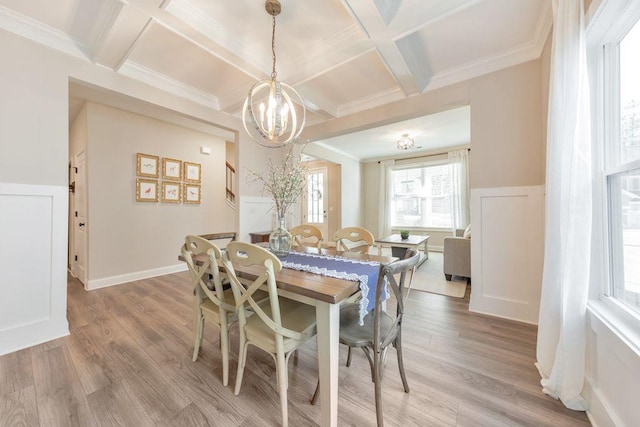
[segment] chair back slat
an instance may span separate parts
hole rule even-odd
[[[228,309],[234,309],[224,303],[224,292],[221,280],[218,261],[221,257],[221,251],[215,245],[199,236],[189,235],[185,237],[185,243],[181,249],[181,254],[185,260],[190,274],[196,295],[202,298],[206,295],[210,299],[218,306],[224,306]],[[198,255],[205,255],[205,257],[200,257],[203,261],[202,265],[198,265],[193,258]],[[210,275],[212,276],[212,280],[208,281]]]
[[[407,275],[410,275],[410,282],[413,278],[414,271],[420,259],[420,253],[414,249],[407,249],[404,259],[398,260],[386,265],[382,266],[376,291],[376,298],[374,312],[374,333],[373,342],[374,352],[379,351],[394,341],[400,329],[404,313],[404,304],[406,300],[404,293]],[[380,329],[383,300],[382,299],[386,281],[388,287],[392,290],[397,302],[395,317],[394,322],[385,337],[380,336]],[[401,276],[399,281],[395,278],[398,274]]]
[[[322,232],[319,228],[313,225],[309,224],[303,224],[292,228],[289,232],[293,239],[293,246],[303,246],[311,239],[315,239],[315,246],[320,248],[324,239]]]
[[[358,227],[347,227],[339,230],[334,233],[333,239],[336,243],[337,250],[340,250],[367,254],[371,246],[375,243],[375,239],[372,233],[366,229]],[[358,246],[357,243],[363,243]]]
[[[247,312],[245,312],[247,303],[266,325],[276,333],[291,338],[301,340],[306,338],[301,334],[284,327],[282,323],[275,274],[282,269],[282,263],[274,254],[259,246],[243,242],[230,242],[222,258],[223,266],[227,272],[233,291],[241,327],[246,323]],[[248,285],[240,281],[233,266],[234,264],[246,267],[258,266],[262,271],[256,279]],[[253,297],[256,291],[263,286],[267,286],[271,315],[267,314],[262,307]]]

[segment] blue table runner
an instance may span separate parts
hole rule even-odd
[[[283,267],[296,270],[303,271],[330,277],[355,281],[359,282],[362,293],[359,312],[360,316],[359,323],[363,325],[363,320],[367,313],[374,308],[375,303],[376,287],[378,280],[380,268],[380,262],[368,261],[344,258],[336,256],[292,252],[286,256],[280,258]],[[385,287],[382,300],[386,300],[389,296],[387,287]]]

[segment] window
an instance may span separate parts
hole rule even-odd
[[[609,43],[604,46],[605,66],[612,78],[607,78],[603,81],[605,101],[605,125],[604,152],[605,156],[604,173],[607,194],[605,199],[607,206],[609,273],[609,284],[604,293],[640,315],[640,78],[640,57],[637,53],[640,49],[640,23],[636,22],[630,30],[615,43]]]
[[[307,208],[306,212],[307,218],[307,222],[312,223],[320,224],[324,223],[325,216],[324,199],[324,178],[327,170],[317,172],[315,171],[310,171],[307,176]]]
[[[451,203],[450,196],[451,192],[450,167],[446,164],[435,164],[394,170],[392,175],[393,183],[393,193],[391,215],[391,223],[392,227],[452,228]]]

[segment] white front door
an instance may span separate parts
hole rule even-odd
[[[307,175],[307,188],[306,199],[304,205],[304,222],[310,224],[317,226],[322,232],[324,237],[325,242],[330,241],[332,236],[328,236],[327,211],[328,202],[327,167],[321,167],[319,168],[310,168]]]
[[[75,212],[70,213],[73,215],[74,239],[74,253],[71,260],[71,270],[74,276],[80,280],[86,286],[86,238],[87,234],[86,209],[86,160],[85,152],[81,151],[75,158],[75,189],[74,198]]]

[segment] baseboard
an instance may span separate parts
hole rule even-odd
[[[102,288],[126,283],[139,280],[185,271],[187,270],[186,264],[181,263],[171,266],[163,267],[154,269],[135,272],[98,279],[89,280],[87,284],[87,290],[93,290]]]
[[[69,335],[69,328],[66,318],[57,320],[48,319],[0,331],[0,356],[49,341]]]
[[[613,413],[605,399],[600,394],[597,389],[593,387],[589,378],[585,378],[585,381],[583,395],[589,404],[589,408],[586,413],[590,422],[591,422],[592,426],[597,427],[622,426],[623,424],[614,421],[612,417]]]
[[[490,311],[483,311],[469,308],[470,313],[471,312],[476,313],[492,317],[504,319],[514,321],[521,323],[535,325],[539,325],[535,322],[520,318],[516,317],[511,317],[506,315],[498,314],[495,313]],[[472,294],[473,292],[473,285],[472,287]]]

